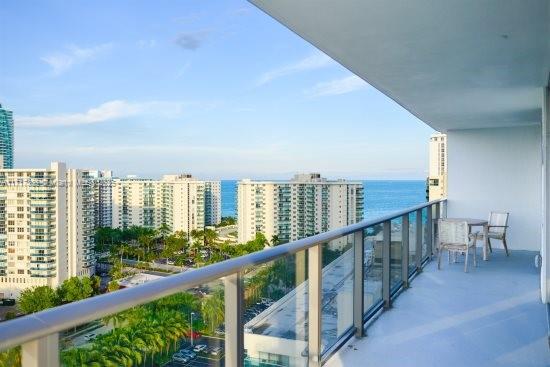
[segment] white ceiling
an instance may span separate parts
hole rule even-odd
[[[394,100],[436,130],[510,126],[539,123],[541,119],[541,87],[547,84],[550,67],[550,0],[306,0],[249,0],[254,4]]]

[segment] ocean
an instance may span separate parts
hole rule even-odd
[[[425,180],[368,180],[363,181],[365,190],[365,204],[364,219],[374,219],[383,215],[419,204],[426,201],[425,184]],[[221,180],[221,187],[222,209],[222,216],[236,216],[236,194],[237,180]]]

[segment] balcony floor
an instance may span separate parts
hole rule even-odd
[[[402,293],[395,301],[392,309],[383,313],[367,329],[368,337],[361,339],[352,339],[326,362],[326,366],[332,367],[339,366],[448,366],[550,366],[550,350],[548,344],[548,324],[545,305],[540,302],[539,283],[539,274],[534,265],[534,252],[514,251],[507,258],[502,250],[495,250],[488,262],[479,261],[476,270],[472,266],[469,273],[463,273],[463,262],[448,265],[446,255],[442,259],[442,269],[438,272],[436,261],[427,264],[424,272],[414,279],[409,290]]]

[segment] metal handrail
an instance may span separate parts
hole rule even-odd
[[[245,268],[270,262],[283,257],[288,256],[322,243],[353,234],[358,231],[395,219],[438,203],[443,202],[447,199],[438,199],[386,215],[373,220],[366,220],[350,225],[264,250],[210,265],[182,273],[173,275],[133,287],[71,303],[0,323],[0,351],[37,339],[138,306],[221,278],[238,272]]]

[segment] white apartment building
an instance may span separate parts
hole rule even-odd
[[[93,275],[95,266],[93,228],[93,199],[90,182],[86,171],[74,169],[67,169],[65,163],[53,162],[48,169],[0,169],[0,297],[17,297],[21,290],[33,286],[49,285],[54,288],[71,276]]]
[[[429,162],[428,185],[428,200],[434,200],[447,197],[447,134],[435,133],[431,135],[429,145]]]
[[[260,232],[264,234],[268,240],[272,241],[273,236],[277,236],[280,243],[288,242],[361,221],[363,217],[364,194],[362,183],[339,180],[330,181],[321,177],[319,173],[295,175],[291,181],[254,181],[247,179],[238,182],[238,232],[239,242],[246,242],[255,238],[256,233]]]
[[[94,199],[94,225],[96,228],[103,227],[110,227],[112,223],[112,194],[113,178],[112,171],[108,170],[89,170],[88,172],[93,185],[92,187]]]
[[[204,181],[205,187],[205,225],[210,226],[215,226],[221,222],[221,185],[220,181]]]
[[[183,231],[187,233],[195,229],[201,229],[205,226],[219,223],[221,216],[221,193],[219,181],[207,181],[197,180],[187,173],[177,175],[166,175],[160,180],[140,179],[136,178],[124,179],[114,179],[113,184],[113,204],[112,227],[117,228],[127,228],[131,226],[143,226],[153,228],[157,228],[165,224],[173,231]]]

